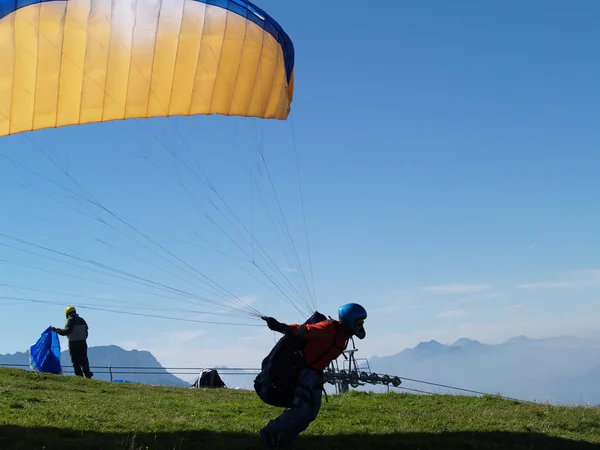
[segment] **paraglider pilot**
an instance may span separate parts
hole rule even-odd
[[[67,336],[68,340],[70,356],[76,376],[90,378],[94,375],[90,370],[87,351],[88,326],[85,320],[77,314],[75,307],[69,306],[65,309],[66,321],[65,328],[63,329],[50,326],[51,330],[62,336]]]
[[[364,326],[364,321],[367,317],[367,312],[361,305],[353,303],[340,306],[338,310],[339,320],[327,320],[312,324],[284,324],[271,317],[263,317],[270,329],[285,334],[290,334],[307,340],[303,351],[304,355],[304,366],[300,372],[297,385],[294,391],[294,398],[292,407],[283,411],[281,415],[267,424],[260,432],[261,437],[269,449],[276,449],[280,445],[287,445],[294,441],[300,433],[306,429],[316,418],[320,409],[323,386],[323,370],[334,360],[338,358],[347,347],[349,339],[352,335],[364,340],[366,333]]]

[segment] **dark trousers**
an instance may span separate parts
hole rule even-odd
[[[80,376],[83,377],[84,375],[88,378],[92,378],[93,374],[90,370],[88,358],[87,353],[87,343],[84,339],[80,341],[69,341],[69,350],[74,370],[76,376]]]
[[[319,412],[321,405],[321,397],[323,386],[323,374],[311,368],[304,368],[300,373],[298,383],[294,393],[293,406],[283,411],[280,416],[268,423],[266,427],[268,431],[278,436],[279,443],[285,445],[289,444],[297,438],[299,434],[307,428],[311,422],[315,420]]]

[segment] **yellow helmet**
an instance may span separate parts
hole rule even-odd
[[[69,314],[77,312],[74,306],[68,306],[65,310],[65,315],[68,317]]]

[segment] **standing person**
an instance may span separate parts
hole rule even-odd
[[[76,376],[92,378],[94,374],[90,370],[87,352],[88,325],[84,319],[77,314],[76,308],[72,306],[68,306],[65,310],[66,320],[65,328],[62,329],[51,326],[51,330],[62,336],[67,336],[68,340],[70,356]]]
[[[366,333],[364,326],[364,321],[367,317],[367,312],[361,305],[353,303],[340,306],[338,310],[339,320],[326,320],[313,324],[284,324],[271,317],[263,317],[269,329],[307,340],[303,350],[304,366],[300,372],[297,385],[294,391],[293,407],[283,411],[281,415],[267,424],[260,432],[261,437],[269,449],[276,449],[280,445],[287,445],[294,441],[316,418],[320,409],[323,386],[323,370],[334,360],[338,358],[347,347],[349,339],[352,335],[364,340]]]

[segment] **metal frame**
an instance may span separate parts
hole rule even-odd
[[[324,372],[324,382],[335,385],[337,394],[348,392],[350,386],[354,387],[363,386],[366,384],[380,385],[386,385],[389,393],[389,385],[391,384],[395,387],[399,387],[402,381],[398,376],[392,376],[385,374],[381,375],[371,371],[369,363],[366,358],[362,358],[356,359],[354,355],[358,350],[355,345],[354,339],[352,337],[352,349],[348,349],[342,352],[344,359],[342,363],[342,368],[340,371],[337,359],[332,361],[328,367]],[[365,362],[367,367],[361,365],[359,362]]]

